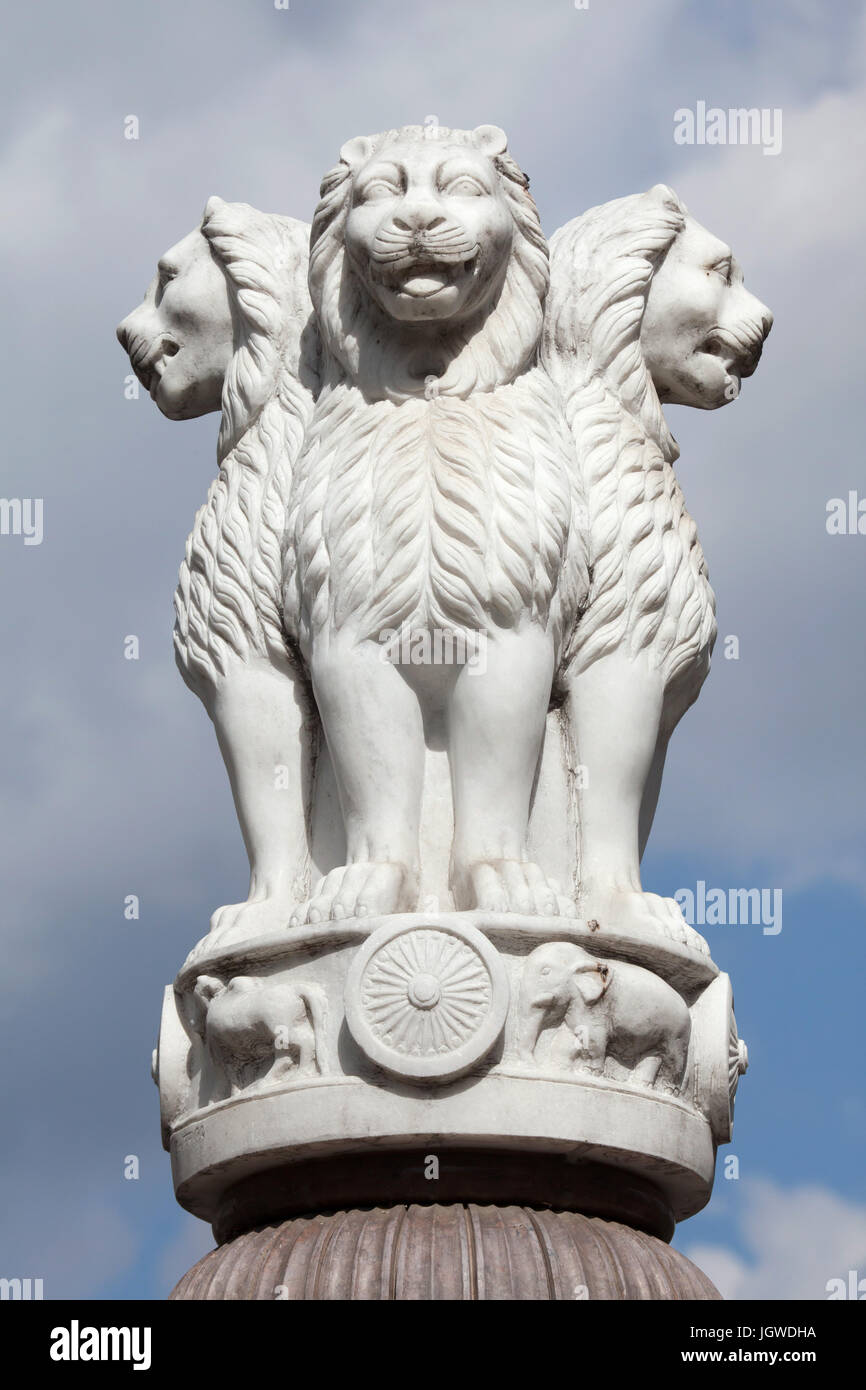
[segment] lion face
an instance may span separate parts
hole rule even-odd
[[[164,254],[142,303],[123,320],[116,331],[119,341],[129,355],[134,372],[165,416],[175,420],[194,418],[220,409],[223,384],[234,350],[233,314],[225,275],[200,227],[195,229]]]
[[[354,271],[372,299],[389,318],[408,323],[438,325],[460,323],[492,302],[502,285],[512,250],[514,222],[493,164],[483,151],[464,144],[415,141],[394,142],[360,164],[354,174],[352,197],[345,228],[345,249]]]
[[[773,320],[770,310],[744,288],[742,274],[730,248],[689,216],[653,277],[641,329],[641,346],[660,401],[714,410],[737,397],[742,379],[754,373]]]

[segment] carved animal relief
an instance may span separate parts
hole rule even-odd
[[[323,990],[316,984],[303,985],[248,976],[237,976],[226,982],[204,974],[197,979],[193,994],[197,1025],[215,1069],[226,1078],[231,1096],[247,1089],[315,1076],[321,1071],[320,1056],[327,1006]]]
[[[584,1071],[594,1075],[623,1076],[634,1082],[679,1093],[685,1080],[691,1024],[688,1008],[678,993],[657,976],[626,961],[602,961],[572,942],[554,942],[538,948],[528,956],[523,970],[519,1006],[518,1045],[521,1060],[557,1070]]]

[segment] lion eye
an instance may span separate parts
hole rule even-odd
[[[730,286],[732,271],[732,260],[728,258],[713,265],[710,270],[720,275],[726,284]]]
[[[463,176],[453,180],[447,184],[444,190],[447,194],[455,196],[483,196],[487,191],[479,182],[469,176]]]
[[[379,198],[399,196],[401,190],[393,183],[384,179],[376,179],[365,185],[360,191],[359,195],[362,201],[371,201]]]

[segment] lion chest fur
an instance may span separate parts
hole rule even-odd
[[[559,631],[586,594],[586,562],[581,546],[573,447],[552,383],[535,367],[510,383],[463,398],[454,396],[412,397],[396,404],[386,400],[369,401],[346,380],[325,389],[317,404],[298,465],[290,510],[286,562],[286,622],[304,647],[326,626],[357,628],[359,636],[375,639],[388,630],[476,632],[516,625],[524,618]]]

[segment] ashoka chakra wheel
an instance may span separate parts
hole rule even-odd
[[[509,995],[507,975],[496,951],[478,930],[468,925],[415,925],[402,922],[381,927],[371,935],[353,959],[346,985],[346,1020],[355,1041],[368,1058],[391,1073],[405,1079],[451,1079],[467,1071],[484,1057],[503,1030]]]

